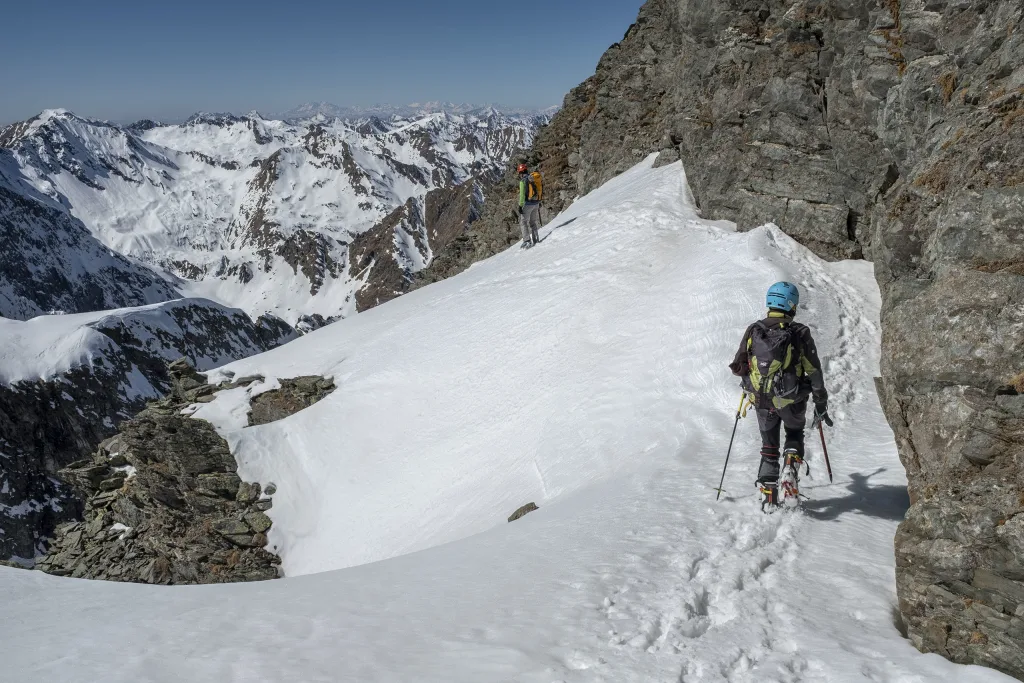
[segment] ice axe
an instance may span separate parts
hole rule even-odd
[[[741,400],[737,410],[735,422],[730,441],[719,487],[715,489],[717,492],[716,497],[716,501],[720,499],[720,496],[723,491],[724,480],[726,473],[739,420],[745,415],[744,404],[747,399],[746,391],[741,395]]]

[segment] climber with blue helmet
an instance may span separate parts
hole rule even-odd
[[[794,321],[800,299],[798,286],[788,282],[778,282],[770,287],[766,295],[767,317],[748,326],[730,369],[739,378],[751,405],[756,409],[762,440],[761,459],[757,482],[762,494],[762,508],[781,504],[796,505],[799,501],[796,476],[804,462],[804,434],[808,398],[814,399],[815,420],[831,426],[832,422],[827,410],[828,394],[825,388],[822,367],[811,332],[807,326]],[[785,427],[785,442],[780,444],[780,430]],[[780,471],[784,477],[780,485]]]

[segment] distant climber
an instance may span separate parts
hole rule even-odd
[[[523,242],[523,248],[529,248],[539,242],[538,230],[541,226],[540,205],[543,193],[541,173],[535,171],[531,173],[526,163],[520,163],[517,168],[520,177],[518,205]]]
[[[799,290],[794,284],[780,281],[769,288],[766,298],[768,312],[765,319],[755,322],[747,328],[733,362],[729,366],[734,375],[741,377],[742,386],[757,414],[762,439],[761,460],[757,480],[762,496],[762,507],[780,505],[795,506],[799,503],[798,474],[804,460],[804,433],[808,398],[812,398],[815,408],[815,419],[829,426],[833,424],[827,410],[828,399],[821,364],[809,327],[794,321],[799,301]],[[780,429],[784,426],[785,439],[780,455]]]

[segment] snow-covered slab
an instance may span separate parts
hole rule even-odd
[[[244,312],[204,299],[178,299],[173,301],[145,306],[77,314],[40,316],[24,321],[0,318],[0,384],[8,386],[23,381],[48,380],[79,367],[108,362],[122,353],[120,344],[101,330],[117,330],[120,342],[168,362],[181,357],[181,347],[187,337],[194,351],[192,361],[205,370],[243,355],[255,353],[266,346],[257,345],[248,335],[244,327],[253,325]]]
[[[171,588],[85,583],[12,570],[0,571],[0,654],[11,680],[400,682],[829,683],[993,683],[1012,680],[991,670],[959,666],[913,649],[895,626],[893,533],[908,504],[903,473],[873,389],[879,354],[878,294],[868,263],[824,263],[771,226],[745,233],[704,221],[694,211],[679,164],[654,170],[650,159],[555,217],[537,248],[504,252],[458,276],[310,334],[275,351],[232,364],[211,378],[264,373],[268,387],[281,378],[312,374],[333,375],[338,389],[313,407],[273,424],[243,428],[248,389],[230,391],[197,411],[227,435],[246,479],[277,483],[271,533],[290,579],[255,585]],[[824,361],[837,425],[828,433],[836,482],[830,486],[813,440],[803,512],[762,515],[753,489],[759,440],[752,416],[741,423],[722,502],[713,500],[740,391],[726,367],[745,326],[761,313],[765,288],[779,278],[797,282]],[[510,525],[504,518],[530,500],[541,508]]]

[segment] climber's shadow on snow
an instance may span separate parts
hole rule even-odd
[[[538,244],[542,243],[548,239],[552,234],[555,231],[576,221],[578,219],[575,217],[550,228],[547,232],[538,242]]]
[[[579,217],[573,217],[555,226],[550,228],[549,234],[554,231],[566,226],[576,221]]]
[[[846,485],[847,495],[839,497],[819,500],[804,500],[801,506],[806,515],[821,520],[834,520],[845,514],[852,513],[890,520],[902,520],[910,506],[909,495],[905,486],[891,485],[871,486],[869,480],[874,476],[885,471],[885,467],[866,475],[857,473],[850,474],[850,483]]]

